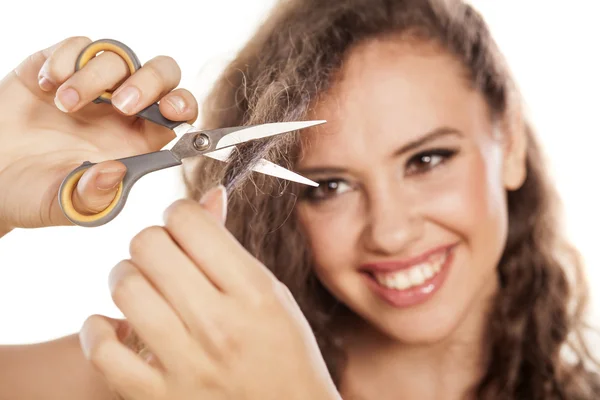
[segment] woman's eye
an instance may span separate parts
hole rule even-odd
[[[352,189],[349,183],[341,179],[329,179],[327,180],[320,180],[315,181],[320,185],[317,187],[308,187],[305,191],[303,197],[309,200],[313,201],[324,200],[344,193]]]
[[[443,149],[439,149],[435,150],[430,150],[419,153],[409,159],[406,169],[408,174],[417,174],[426,172],[445,162],[457,153],[455,150]]]

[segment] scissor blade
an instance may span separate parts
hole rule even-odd
[[[161,150],[171,150],[187,132],[189,132],[193,130],[198,130],[193,125],[186,123],[182,123],[173,129],[176,135],[169,143],[164,146],[163,146]]]
[[[231,147],[244,142],[276,135],[321,124],[327,121],[297,121],[293,122],[271,123],[259,125],[224,128],[220,128],[211,130],[202,130],[192,129],[183,134],[180,139],[176,139],[171,148],[163,148],[170,151],[180,160],[185,158],[208,154],[221,149]]]
[[[253,171],[295,182],[311,186],[318,187],[318,183],[317,183],[302,176],[278,165],[264,159],[260,159],[252,168]],[[204,154],[204,155],[220,161],[227,161],[234,147],[229,147],[219,150]]]
[[[218,141],[215,147],[216,150],[235,145],[252,140],[259,139],[306,128],[324,123],[327,121],[294,121],[292,122],[287,122],[269,123],[258,125],[243,127],[227,128],[222,132],[223,136]]]

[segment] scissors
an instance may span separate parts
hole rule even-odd
[[[96,163],[86,161],[69,173],[60,185],[58,199],[61,208],[66,217],[74,224],[86,227],[95,227],[103,225],[114,219],[123,209],[133,185],[142,177],[149,173],[182,164],[182,159],[203,155],[225,162],[237,144],[302,129],[321,124],[327,121],[300,121],[273,123],[257,125],[222,128],[211,130],[201,130],[188,123],[169,120],[160,113],[158,103],[154,103],[135,115],[175,131],[176,137],[159,151],[118,159],[128,168],[112,203],[102,212],[92,215],[81,214],[74,209],[72,196],[78,182],[84,172]],[[75,71],[79,70],[100,52],[109,51],[116,53],[127,63],[130,73],[135,73],[141,66],[139,59],[129,47],[118,41],[110,39],[102,39],[89,44],[80,54],[76,62]],[[318,186],[318,184],[304,177],[261,158],[252,169],[257,172],[312,186]],[[104,103],[111,104],[112,92],[106,91],[93,101],[97,104]]]

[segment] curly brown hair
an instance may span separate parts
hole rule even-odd
[[[289,0],[280,2],[257,32],[225,70],[205,103],[203,121],[206,128],[304,119],[309,116],[315,103],[334,83],[334,78],[350,48],[370,38],[391,34],[437,42],[462,62],[473,86],[482,93],[494,118],[504,118],[512,112],[522,113],[521,99],[510,72],[482,16],[471,6],[461,1],[441,0]],[[497,269],[500,287],[488,325],[487,342],[489,357],[487,368],[474,393],[475,397],[485,399],[592,399],[600,390],[596,376],[586,370],[586,363],[593,360],[583,341],[584,311],[587,295],[581,263],[577,251],[563,238],[558,215],[559,203],[531,124],[524,120],[528,140],[526,180],[520,189],[508,193],[509,233],[504,253]],[[340,312],[348,312],[320,284],[314,273],[309,247],[294,213],[298,186],[249,172],[248,166],[263,156],[292,169],[300,147],[298,136],[291,136],[255,142],[240,147],[226,165],[206,159],[196,161],[186,179],[189,196],[197,198],[214,183],[224,183],[230,192],[228,228],[245,247],[271,270],[291,290],[312,326],[333,377],[339,383],[343,368],[343,350],[337,343],[331,323]],[[567,362],[562,352],[568,348],[572,361]]]

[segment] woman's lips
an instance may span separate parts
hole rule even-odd
[[[368,285],[373,291],[377,295],[394,307],[406,307],[426,302],[442,286],[448,273],[449,268],[453,261],[455,244],[438,247],[412,259],[392,262],[366,264],[360,269],[366,273],[364,275]]]

